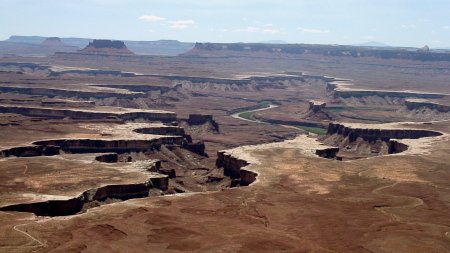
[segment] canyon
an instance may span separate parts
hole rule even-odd
[[[86,50],[55,53],[46,57],[35,57],[10,55],[0,59],[0,217],[1,225],[0,252],[90,252],[94,251],[123,252],[180,252],[448,252],[449,214],[448,210],[450,149],[448,54],[408,48],[375,49],[346,46],[296,44],[292,45],[199,43],[177,56],[145,55],[128,41],[83,40]],[[60,44],[54,37],[44,44]],[[36,37],[36,43],[42,43],[46,38]],[[66,38],[59,42],[73,45]],[[16,37],[10,40],[32,39]]]

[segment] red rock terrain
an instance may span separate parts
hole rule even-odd
[[[4,153],[0,164],[1,178],[1,229],[0,246],[4,252],[181,252],[450,252],[449,241],[450,223],[448,154],[450,150],[448,121],[420,122],[417,111],[435,119],[444,118],[448,104],[448,64],[442,55],[428,55],[422,60],[413,60],[420,52],[397,54],[392,52],[354,51],[368,55],[353,57],[349,48],[289,45],[284,53],[264,50],[271,46],[232,44],[206,44],[191,51],[201,56],[162,57],[122,56],[98,54],[57,55],[50,58],[0,59],[1,77],[2,105],[8,113],[0,116],[0,145]],[[85,196],[88,201],[77,214],[61,217],[42,217],[29,212],[13,212],[10,205],[34,204],[47,205],[76,196]],[[147,173],[160,173],[159,177],[169,179],[164,186],[140,188],[149,177]],[[321,137],[299,135],[328,127],[328,135]],[[133,191],[142,198],[123,201]],[[158,110],[158,116],[143,113]],[[414,100],[427,98],[423,104]]]

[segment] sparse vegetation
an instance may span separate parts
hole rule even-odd
[[[294,126],[296,127],[312,133],[320,135],[326,135],[327,131],[327,129],[323,128],[315,127],[299,126]]]

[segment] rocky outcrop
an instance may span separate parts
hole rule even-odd
[[[432,102],[427,100],[421,99],[406,99],[405,101],[405,105],[408,110],[415,110],[423,108],[428,108],[432,110],[435,110],[439,112],[446,113],[450,112],[450,106]]]
[[[314,112],[312,113],[317,113],[321,111],[326,108],[326,103],[324,102],[311,100],[310,102],[309,100],[309,109],[307,110]]]
[[[434,131],[429,130],[415,129],[390,129],[364,128],[364,124],[360,124],[361,127],[348,126],[338,123],[330,123],[328,128],[327,135],[337,134],[342,135],[345,137],[349,137],[350,141],[357,139],[356,138],[364,136],[368,138],[380,138],[384,140],[387,140],[392,138],[397,139],[416,139],[426,137],[437,136],[441,136],[442,133]]]
[[[327,104],[324,102],[311,100],[310,102],[309,100],[309,107],[305,114],[301,116],[303,117],[302,118],[310,120],[323,121],[328,121],[333,120],[337,117],[334,114],[329,111],[326,107]]]
[[[137,133],[144,134],[163,135],[172,135],[185,136],[185,133],[184,128],[176,126],[159,126],[161,127],[155,126],[151,126],[153,127],[140,128],[132,130]]]
[[[206,149],[205,145],[203,141],[196,141],[198,142],[190,143],[186,143],[183,147],[192,152],[198,154],[202,156],[204,156],[208,157],[207,153],[205,153],[205,149]]]
[[[442,133],[434,131],[419,129],[378,128],[374,125],[351,125],[347,126],[339,123],[330,123],[328,129],[327,136],[322,139],[325,144],[337,146],[344,152],[359,154],[367,156],[374,156],[391,154],[403,152],[409,147],[398,139],[416,139],[426,137],[441,136]]]
[[[168,178],[166,175],[156,174],[144,182],[136,184],[113,185],[109,185],[102,187],[88,190],[84,192],[77,197],[64,200],[51,200],[43,202],[29,203],[19,204],[0,207],[0,211],[7,211],[30,212],[40,216],[63,216],[76,214],[81,211],[84,205],[93,201],[103,201],[109,198],[124,200],[135,198],[147,197],[149,194],[149,190],[153,188],[158,188],[164,190],[168,188]]]
[[[211,121],[213,120],[213,116],[212,115],[200,114],[190,114],[187,122],[191,125],[199,125],[204,124],[209,121]]]
[[[88,91],[78,90],[59,89],[53,88],[44,88],[42,87],[36,88],[18,87],[6,86],[0,86],[0,91],[5,93],[10,92],[15,92],[23,94],[34,95],[42,95],[47,96],[51,98],[57,96],[69,97],[88,98],[107,98],[111,97],[122,98],[127,98],[146,97],[146,94],[142,92],[135,92],[124,90],[111,91],[93,90]]]
[[[182,138],[186,140],[187,141],[183,142],[183,148],[184,148],[190,151],[203,156],[208,156],[205,152],[205,144],[201,141],[199,141],[194,143],[192,142],[192,138],[190,135],[186,134],[184,128],[176,126],[164,126],[162,127],[155,127],[141,128],[133,130],[134,131],[138,133],[146,134],[161,135],[174,135],[184,137]],[[207,115],[211,117],[209,118],[213,119],[211,115]]]
[[[125,153],[126,152],[141,152],[150,149],[157,149],[164,145],[177,145],[182,146],[184,143],[184,138],[180,136],[166,136],[157,138],[144,140],[119,140],[97,139],[67,139],[51,140],[39,141],[32,143],[35,145],[44,147],[51,146],[57,146],[65,152],[74,153],[88,153],[111,152]]]
[[[420,120],[425,121],[441,121],[450,119],[450,106],[432,102],[422,99],[405,99],[405,106],[399,109],[397,112],[401,113]]]
[[[413,97],[420,98],[442,98],[446,96],[445,94],[433,93],[405,92],[407,91],[395,91],[373,90],[354,90],[350,89],[346,90],[336,88],[338,89],[334,89],[334,97],[336,98],[343,97],[341,98],[356,97],[368,97],[373,96],[386,97],[409,98]]]
[[[49,145],[47,146],[32,146],[16,147],[8,149],[0,150],[0,157],[24,157],[43,156],[48,156],[59,155],[60,153],[60,146]]]
[[[219,131],[219,124],[214,120],[212,115],[200,114],[190,114],[188,119],[179,119],[177,123],[178,125],[178,123],[184,127],[188,133],[192,134],[203,135],[210,133],[218,133]]]
[[[88,46],[78,52],[82,53],[95,54],[101,54],[122,55],[134,55],[134,53],[129,50],[125,45],[125,43],[121,41],[103,40],[93,40],[95,41],[89,43]]]
[[[224,174],[231,177],[233,179],[241,179],[240,184],[244,186],[249,185],[256,179],[257,173],[246,170],[241,169],[245,167],[250,164],[246,160],[240,159],[227,153],[226,151],[219,151],[217,154],[216,166],[220,168],[223,167],[224,169]],[[247,181],[242,181],[241,175],[245,177]],[[253,181],[250,180],[253,179]]]
[[[109,163],[117,163],[118,161],[118,154],[116,153],[112,153],[108,154],[103,154],[99,156],[98,156],[94,159],[100,162]]]
[[[12,71],[31,75],[42,76],[50,76],[54,77],[61,76],[76,76],[80,77],[95,76],[109,76],[132,77],[136,75],[134,73],[124,72],[116,70],[101,70],[97,69],[75,68],[61,68],[52,66],[29,63],[6,62],[2,62],[0,65],[0,71]],[[59,54],[67,54],[61,52]]]
[[[324,149],[320,149],[316,150],[315,154],[320,157],[325,158],[332,159],[336,158],[337,154],[340,150],[340,148],[326,148]]]
[[[23,106],[5,105],[0,105],[0,113],[13,113],[25,115],[30,116],[49,117],[56,118],[62,118],[69,117],[75,119],[101,119],[111,117],[116,117],[125,120],[130,120],[140,118],[155,121],[171,122],[176,120],[176,114],[172,112],[157,111],[143,110],[127,110],[130,112],[106,112],[91,110],[64,109],[52,108],[28,107]]]

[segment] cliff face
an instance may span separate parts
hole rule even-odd
[[[0,210],[3,211],[31,212],[39,216],[62,216],[75,214],[81,211],[84,205],[93,201],[103,201],[108,198],[111,198],[125,200],[135,198],[147,197],[149,194],[149,190],[153,188],[167,189],[168,185],[168,177],[164,175],[158,175],[160,176],[150,178],[148,181],[137,184],[115,185],[109,185],[102,187],[88,190],[84,192],[77,197],[65,200],[51,200],[43,202],[30,203],[13,205],[1,207]]]
[[[219,151],[217,154],[216,167],[224,167],[224,174],[231,177],[233,179],[240,179],[240,186],[247,186],[255,181],[258,174],[249,170],[243,168],[249,165],[249,163],[242,159],[237,158],[231,155],[226,153],[226,151]]]
[[[120,113],[108,112],[92,111],[72,109],[44,108],[35,107],[31,107],[11,106],[4,105],[0,107],[0,113],[13,113],[34,116],[47,117],[62,118],[69,117],[75,119],[101,119],[110,117],[114,116],[124,120],[129,120],[138,118],[142,118],[150,120],[167,122],[176,121],[176,114],[169,112],[158,112],[144,111],[128,112]]]
[[[416,139],[424,137],[439,136],[443,134],[435,131],[416,129],[377,129],[361,128],[345,126],[345,125],[337,123],[330,123],[328,128],[327,135],[337,134],[342,135],[345,137],[349,137],[351,141],[361,136],[364,136],[368,138],[380,138],[386,140],[393,138],[398,139]]]
[[[343,90],[335,89],[334,92],[334,97],[336,98],[340,97],[344,98],[353,97],[366,97],[375,96],[386,97],[384,96],[403,98],[415,97],[420,98],[442,98],[446,96],[444,94],[430,93],[415,93],[411,92],[393,91],[371,90]]]
[[[142,151],[154,148],[158,148],[162,145],[178,145],[180,146],[184,144],[184,138],[181,136],[168,136],[166,137],[162,137],[149,140],[116,140],[84,139],[67,139],[53,140],[39,141],[32,143],[38,146],[58,146],[64,151],[72,153],[87,153],[110,152],[123,152]]]
[[[406,106],[408,110],[413,110],[420,109],[424,107],[444,113],[450,112],[450,106],[431,102],[426,100],[414,99],[406,99],[405,102],[405,106]]]
[[[351,126],[346,126],[342,124],[334,123],[330,123],[328,129],[327,136],[323,138],[323,142],[329,145],[338,146],[344,152],[371,156],[384,155],[403,152],[408,149],[407,145],[397,140],[398,139],[416,139],[426,137],[439,136],[443,133],[428,130],[414,129],[377,129],[376,126],[371,126],[374,128],[367,128]]]
[[[433,53],[425,51],[390,50],[369,49],[365,48],[349,46],[318,45],[298,44],[281,45],[279,44],[267,44],[237,43],[233,44],[213,43],[197,43],[193,49],[183,55],[201,55],[222,56],[231,55],[235,52],[258,52],[273,53],[277,54],[282,53],[298,55],[303,54],[314,54],[324,56],[349,57],[354,58],[372,57],[384,59],[397,59],[421,61],[450,61],[450,54],[442,53]]]
[[[450,119],[450,106],[431,102],[427,100],[421,99],[406,99],[403,108],[399,109],[398,112],[402,113],[421,120],[434,121],[439,121],[446,120]]]

